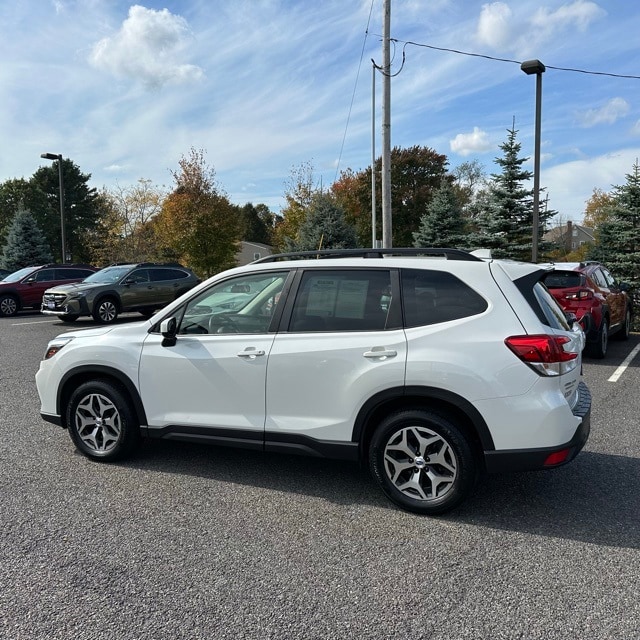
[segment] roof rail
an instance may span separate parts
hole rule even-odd
[[[450,248],[359,248],[357,249],[329,249],[313,251],[304,251],[269,255],[255,261],[251,264],[273,262],[281,260],[302,259],[324,259],[348,257],[379,258],[387,256],[440,256],[448,260],[483,261],[478,257],[473,255],[467,251]]]

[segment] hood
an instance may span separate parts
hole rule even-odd
[[[60,285],[47,289],[45,293],[62,293],[67,294],[79,292],[88,291],[94,289],[98,287],[106,286],[108,283],[87,283],[79,282],[70,284]]]

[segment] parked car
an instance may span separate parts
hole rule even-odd
[[[604,358],[607,351],[609,337],[614,335],[625,340],[630,336],[633,311],[632,298],[629,294],[629,286],[625,283],[617,282],[605,266],[595,260],[577,263],[554,263],[552,271],[545,276],[544,281],[552,294],[566,311],[574,313],[585,331],[586,339],[586,353],[596,358]]]
[[[64,321],[71,322],[82,316],[92,316],[95,321],[104,324],[113,323],[121,312],[136,311],[147,317],[188,291],[201,281],[191,270],[176,263],[140,263],[112,265],[96,272],[81,283],[48,289],[43,295],[41,313],[58,316]]]
[[[0,316],[12,316],[22,309],[33,308],[37,309],[41,307],[43,293],[48,288],[54,285],[68,284],[82,280],[96,271],[94,266],[82,264],[49,264],[45,265],[27,267],[6,275],[0,283]]]
[[[581,376],[582,330],[572,332],[560,307],[541,282],[547,270],[537,265],[479,258],[455,249],[370,249],[275,255],[216,275],[174,301],[146,323],[64,333],[49,342],[36,377],[43,419],[67,428],[78,451],[97,461],[114,461],[131,455],[143,437],[237,446],[269,452],[299,453],[358,461],[368,466],[383,492],[398,506],[421,514],[438,514],[452,509],[468,496],[482,472],[556,468],[573,460],[586,442],[590,428],[591,395]],[[218,302],[234,290],[247,296],[242,304],[226,308]]]

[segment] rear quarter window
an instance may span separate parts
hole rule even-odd
[[[537,282],[534,286],[533,291],[536,299],[544,316],[547,325],[556,329],[569,330],[570,328],[567,322],[564,311],[542,282]]]
[[[468,317],[482,313],[488,308],[488,303],[483,297],[454,275],[446,272],[424,270],[404,269],[401,271],[403,302],[406,327],[413,327],[430,325]]]

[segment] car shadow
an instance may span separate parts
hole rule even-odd
[[[640,459],[584,451],[571,464],[556,470],[493,475],[485,477],[465,504],[439,519],[496,529],[617,547],[640,548],[640,528],[637,523],[640,510]],[[203,477],[211,480],[317,497],[339,505],[362,505],[391,510],[396,509],[385,497],[367,471],[353,463],[281,454],[266,454],[254,451],[153,440],[146,440],[137,458],[121,465],[148,471]]]

